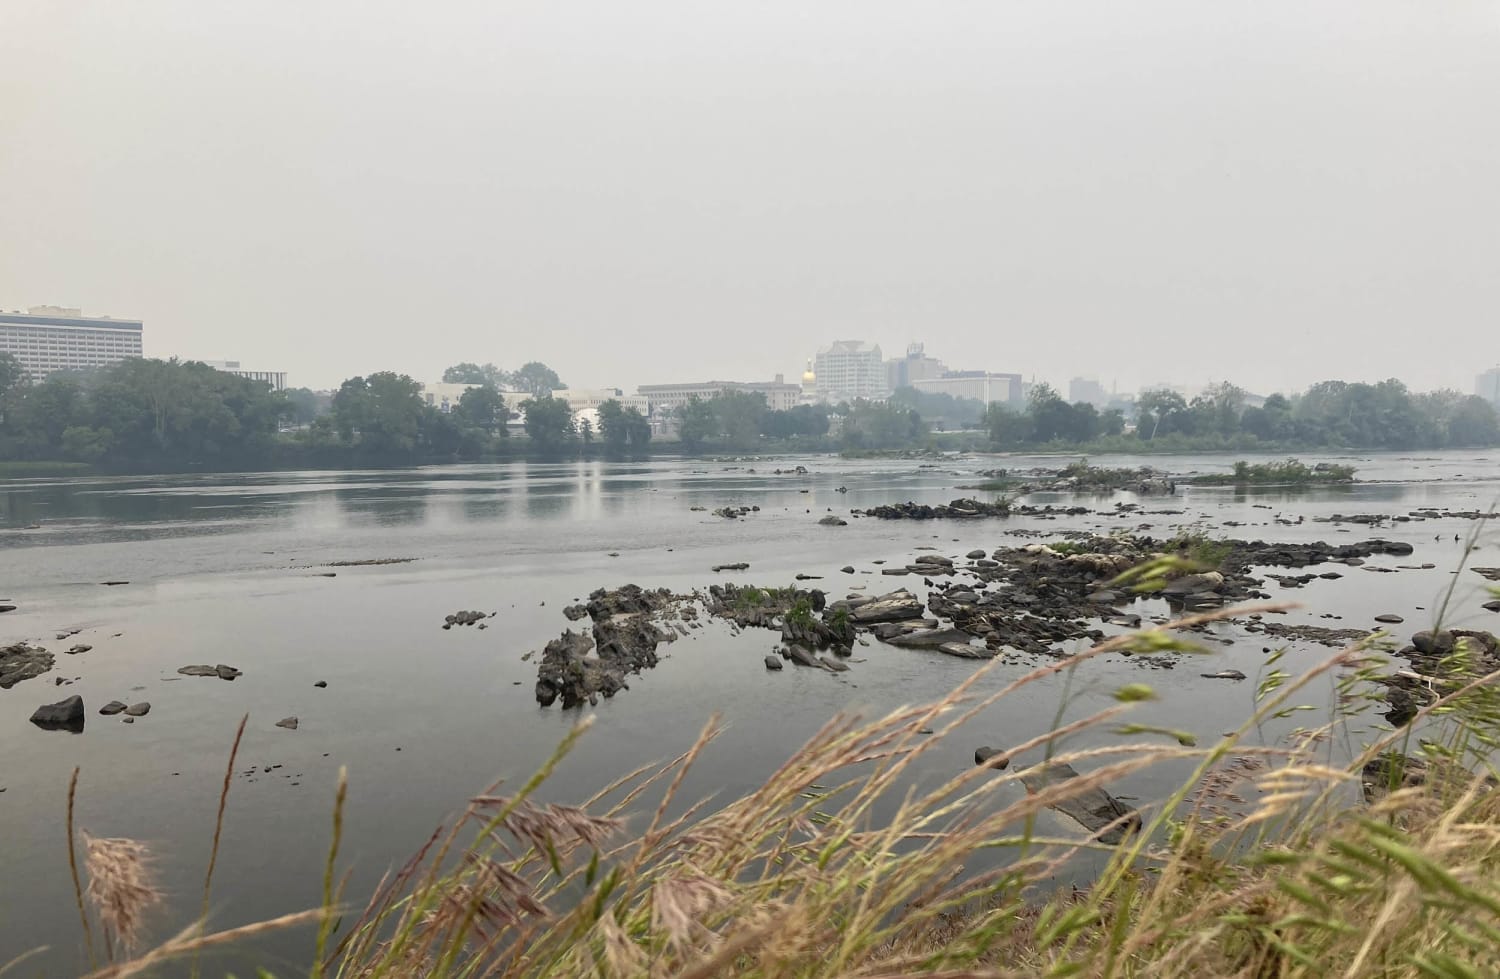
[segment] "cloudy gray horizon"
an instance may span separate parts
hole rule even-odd
[[[893,357],[915,340],[953,368],[1016,372],[1061,386],[1083,375],[1120,388],[1229,379],[1262,393],[1335,377],[1471,390],[1474,374],[1494,364],[1500,242],[1500,6],[1477,2],[1136,3],[644,2],[259,3],[6,0],[0,17],[0,308],[53,304],[144,320],[147,356],[237,360],[318,389],[383,368],[434,381],[449,363],[546,361],[576,388],[797,375],[817,349],[839,339],[868,339]]]

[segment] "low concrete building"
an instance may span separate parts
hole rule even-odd
[[[606,401],[618,401],[623,409],[635,408],[642,416],[650,417],[651,408],[649,399],[640,395],[626,395],[618,388],[599,389],[565,389],[552,392],[552,397],[566,402],[577,425],[587,420],[594,432],[600,431],[598,410]]]
[[[222,372],[249,379],[263,382],[269,385],[272,390],[277,391],[285,390],[287,373],[283,371],[265,371],[244,369],[239,361],[210,361],[203,361],[206,365]]]
[[[678,384],[640,385],[637,393],[648,400],[652,417],[662,414],[668,415],[694,398],[706,401],[723,391],[739,391],[763,394],[770,410],[788,410],[801,402],[802,388],[798,385],[785,382],[784,375],[779,374],[770,382],[707,381]]]
[[[1024,406],[1025,400],[1022,375],[1018,374],[1005,374],[980,371],[950,371],[944,377],[916,380],[911,386],[919,391],[934,393],[945,393],[954,397],[975,400],[987,405],[998,403],[1018,407]]]

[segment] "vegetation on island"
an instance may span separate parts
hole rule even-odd
[[[1490,750],[1500,732],[1500,675],[1483,675],[1466,640],[1442,661],[1444,694],[1413,718],[1422,734],[1353,724],[1380,705],[1378,633],[1297,676],[1283,671],[1272,653],[1254,686],[1245,719],[1205,738],[1151,715],[1152,687],[1130,682],[1114,692],[1114,704],[1053,727],[1010,731],[1004,748],[976,751],[976,768],[958,767],[943,783],[911,788],[918,762],[962,755],[950,742],[966,722],[1106,653],[1206,654],[1184,631],[1231,615],[1223,610],[1114,638],[995,687],[995,665],[978,670],[946,697],[868,722],[837,715],[761,784],[737,798],[698,800],[683,797],[685,775],[703,764],[722,728],[713,721],[675,761],[626,774],[575,807],[544,800],[541,788],[562,759],[590,736],[585,719],[526,784],[480,792],[368,898],[343,892],[341,840],[348,781],[336,785],[321,907],[217,933],[202,919],[155,949],[143,947],[143,924],[168,901],[151,876],[151,853],[138,840],[77,837],[72,820],[74,794],[92,788],[75,770],[66,826],[84,949],[98,975],[128,976],[280,928],[314,928],[311,975],[380,977],[787,976],[1157,977],[1377,975],[1402,979],[1490,976],[1500,967],[1500,802]],[[1141,783],[1167,771],[1173,788],[1091,833],[1045,810],[1075,811],[1106,787]],[[200,903],[210,907],[217,832]],[[196,895],[177,909],[191,918],[200,906]],[[220,799],[221,820],[233,780],[226,774]],[[1034,782],[1037,771],[1075,774]]]
[[[1309,466],[1297,459],[1253,464],[1243,460],[1236,462],[1231,473],[1192,476],[1190,481],[1199,485],[1232,485],[1237,486],[1256,485],[1299,486],[1313,484],[1337,484],[1353,482],[1356,472],[1355,467],[1341,464],[1321,463]]]

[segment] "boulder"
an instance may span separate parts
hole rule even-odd
[[[1438,631],[1425,630],[1415,633],[1412,637],[1412,644],[1418,652],[1428,655],[1445,655],[1453,651],[1455,644],[1455,638],[1452,633],[1445,630]]]
[[[119,701],[111,701],[98,710],[101,715],[109,716],[121,713],[127,710],[127,705]]]
[[[923,617],[925,610],[923,605],[917,597],[908,591],[901,590],[884,595],[865,604],[852,608],[850,615],[855,624],[865,625]]]
[[[976,549],[966,553],[966,558],[970,560],[975,560],[982,559],[987,557],[987,552],[982,549]]]
[[[840,660],[824,655],[818,656],[818,662],[824,666],[824,668],[834,672],[844,672],[850,669],[848,665]]]
[[[1224,585],[1225,579],[1223,575],[1217,572],[1205,572],[1207,573],[1185,575],[1170,581],[1162,588],[1162,593],[1166,595],[1188,595],[1194,593],[1215,592]]]
[[[1093,787],[1066,794],[1050,807],[1074,819],[1096,836],[1101,843],[1120,844],[1131,834],[1140,830],[1141,822],[1139,813],[1129,808],[1100,788]],[[1026,768],[1019,776],[1028,793],[1035,795],[1054,789],[1080,777],[1080,773],[1067,764],[1054,762]]]
[[[144,716],[149,713],[151,706],[149,702],[141,702],[130,706],[125,709],[124,713],[130,716],[135,717]]]
[[[1374,622],[1389,624],[1400,624],[1404,622],[1404,617],[1393,613],[1386,613],[1374,616]]]
[[[294,716],[285,718],[276,722],[275,726],[290,730],[297,730],[299,725],[299,721],[297,717]]]
[[[779,671],[783,669],[783,661],[778,656],[772,655],[767,655],[764,659],[766,670]]]
[[[927,629],[916,631],[901,631],[886,637],[881,637],[884,642],[900,647],[915,648],[934,648],[950,643],[969,643],[970,636],[961,629],[951,628]]]
[[[935,648],[938,652],[948,655],[968,659],[992,659],[995,655],[995,651],[982,646],[976,646],[968,642],[952,642],[943,644]]]
[[[847,526],[847,521],[833,515],[829,515],[822,518],[818,521],[818,525],[837,527]]]
[[[54,730],[62,729],[78,733],[84,729],[85,711],[84,702],[80,696],[73,695],[60,702],[38,707],[31,716],[30,720],[34,724],[45,729]]]
[[[54,655],[40,647],[30,646],[22,641],[5,647],[0,647],[0,688],[7,689],[24,680],[40,676],[51,670],[55,661]]]

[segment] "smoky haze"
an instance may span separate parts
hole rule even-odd
[[[891,357],[915,339],[953,368],[1014,371],[1062,385],[1077,374],[1120,386],[1231,379],[1262,393],[1330,377],[1470,388],[1475,372],[1500,361],[1495,340],[1500,294],[1500,14],[1492,3],[906,2],[378,2],[257,3],[4,1],[0,19],[0,307],[52,303],[145,320],[147,355],[234,359],[316,388],[384,368],[432,381],[453,361],[547,362],[575,387],[796,375],[818,347],[846,337],[877,341]]]

